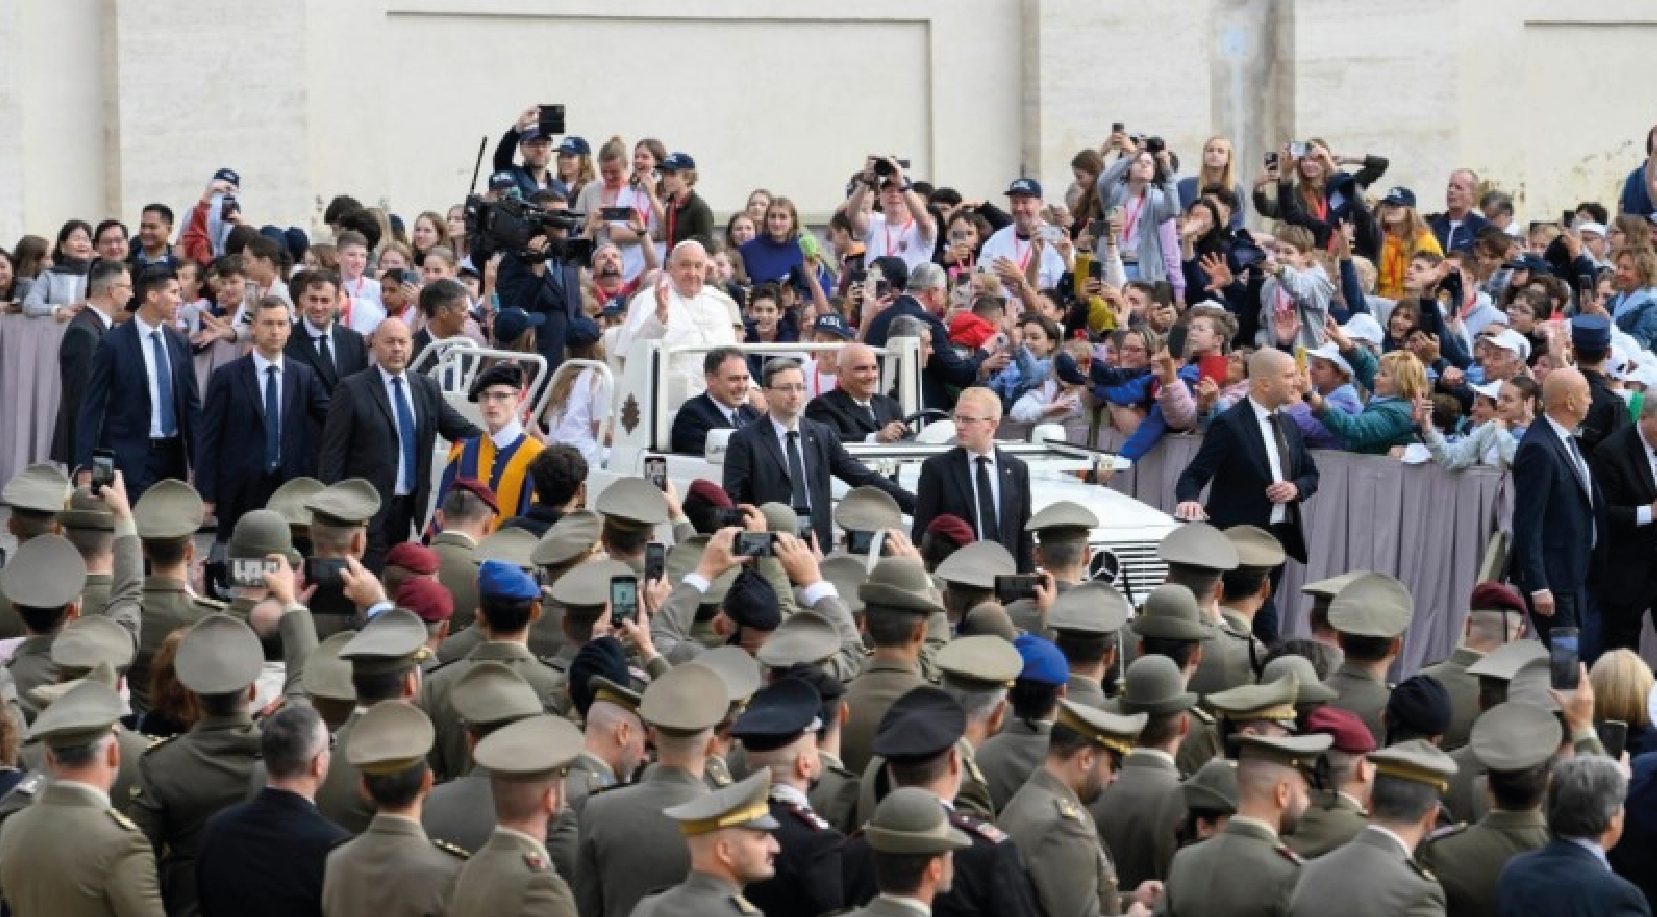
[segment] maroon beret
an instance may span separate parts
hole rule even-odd
[[[486,484],[477,479],[469,477],[457,477],[451,484],[452,488],[471,492],[498,514],[500,510],[497,497],[494,491]]]
[[[438,557],[432,550],[417,542],[409,541],[394,545],[386,555],[385,562],[386,566],[396,566],[421,576],[435,575],[438,571],[440,562]]]
[[[728,509],[734,506],[727,492],[715,484],[704,479],[697,479],[691,483],[687,495],[687,502],[693,499],[717,508]]]
[[[1520,592],[1513,585],[1488,581],[1477,584],[1472,591],[1469,609],[1475,611],[1508,611],[1523,614],[1528,611]]]
[[[396,605],[414,612],[420,619],[428,624],[434,624],[451,619],[453,612],[453,598],[449,590],[436,580],[428,577],[419,577],[407,581],[400,586],[394,600]]]
[[[960,546],[971,544],[977,540],[972,528],[965,520],[955,514],[942,514],[935,517],[927,527],[926,532],[949,540]]]
[[[1332,737],[1332,750],[1355,755],[1367,754],[1376,750],[1376,742],[1369,729],[1355,713],[1344,709],[1325,705],[1313,710],[1306,718],[1306,734],[1326,734]]]

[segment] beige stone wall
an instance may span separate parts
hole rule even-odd
[[[625,5],[588,0],[283,0],[255,5],[234,0],[0,0],[0,244],[10,245],[24,228],[49,235],[65,217],[117,214],[131,222],[151,199],[185,212],[216,167],[238,167],[251,219],[313,228],[328,195],[343,190],[408,216],[460,200],[482,136],[490,143],[525,105],[564,102],[572,129],[597,144],[610,134],[658,136],[702,162],[702,193],[722,216],[758,185],[791,195],[810,218],[822,219],[840,199],[844,180],[867,152],[892,151],[915,160],[915,173],[991,199],[1020,171],[1038,175],[1056,196],[1068,182],[1071,155],[1100,141],[1113,121],[1164,135],[1190,164],[1211,132],[1234,137],[1247,181],[1267,148],[1290,138],[1324,136],[1341,152],[1386,154],[1396,164],[1383,183],[1411,185],[1432,206],[1451,167],[1468,164],[1520,197],[1522,219],[1545,215],[1586,197],[1612,203],[1654,117],[1641,77],[1657,38],[1657,5],[1646,0],[1599,0],[1588,6],[1526,0],[1139,0],[844,0],[827,6],[780,0],[639,0]]]

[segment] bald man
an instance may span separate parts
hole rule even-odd
[[[805,416],[831,427],[843,442],[892,443],[907,434],[901,407],[895,399],[879,392],[880,366],[874,350],[866,344],[851,343],[838,353],[839,386],[814,398],[806,407]]]
[[[1594,547],[1609,532],[1605,504],[1575,434],[1592,405],[1588,380],[1578,370],[1568,368],[1551,371],[1543,386],[1544,415],[1528,428],[1515,454],[1513,464],[1514,504],[1512,553],[1515,581],[1529,603],[1533,625],[1546,642],[1553,627],[1580,628],[1580,656],[1590,662],[1597,655],[1600,635],[1599,616],[1590,599],[1587,587]]]
[[[659,340],[666,346],[705,346],[733,345],[739,342],[740,311],[723,292],[704,283],[708,257],[700,242],[683,241],[672,249],[665,272],[630,300],[627,316],[617,339],[617,351],[624,359],[632,355],[634,341]],[[668,399],[675,406],[705,390],[701,353],[676,355],[670,370]]]
[[[363,563],[378,574],[388,547],[410,539],[416,524],[424,524],[431,488],[431,465],[437,435],[452,443],[481,435],[481,431],[448,404],[435,380],[406,370],[412,355],[412,335],[403,320],[389,317],[377,327],[369,342],[374,365],[342,380],[336,388],[323,431],[318,471],[320,479],[328,484],[357,476],[371,481],[380,497],[380,510],[370,522],[369,545]]]
[[[1315,493],[1319,480],[1318,471],[1294,421],[1279,410],[1298,400],[1310,383],[1300,377],[1292,356],[1270,348],[1256,352],[1249,360],[1249,396],[1213,419],[1200,448],[1176,483],[1176,517],[1187,520],[1207,520],[1220,529],[1247,524],[1269,530],[1292,558],[1304,564],[1308,554],[1300,505]],[[1267,603],[1254,618],[1254,635],[1269,645],[1277,639],[1278,618],[1274,603]],[[1204,487],[1210,487],[1206,507],[1200,500]],[[1282,572],[1280,567],[1272,575],[1274,587]]]
[[[1022,460],[997,448],[994,436],[1002,415],[999,396],[986,387],[976,386],[963,390],[955,405],[952,418],[956,428],[956,448],[923,461],[917,488],[917,502],[913,517],[912,539],[918,544],[935,517],[949,513],[967,521],[978,540],[999,541],[1015,559],[1020,573],[1034,573],[1034,534],[1026,528],[1032,513],[1029,468]]]

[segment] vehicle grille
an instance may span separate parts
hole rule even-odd
[[[1136,607],[1143,602],[1150,590],[1164,582],[1168,566],[1158,557],[1158,544],[1154,542],[1130,542],[1111,544],[1093,544],[1095,553],[1108,550],[1116,555],[1123,571],[1116,584],[1119,591],[1130,598],[1131,603]]]

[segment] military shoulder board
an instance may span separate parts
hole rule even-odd
[[[146,755],[156,751],[184,733],[178,733],[170,736],[152,739],[142,754]]]
[[[741,895],[731,895],[731,900],[740,913],[747,915],[759,915],[763,912]]]
[[[1423,878],[1431,882],[1438,882],[1437,877],[1426,867],[1413,858],[1406,860],[1413,870]]]
[[[434,838],[430,839],[434,847],[444,852],[461,859],[469,859],[470,855],[465,849],[445,840]]]
[[[1200,707],[1192,707],[1188,712],[1201,722],[1208,725],[1213,725],[1216,721],[1213,715]]]
[[[526,866],[533,872],[544,872],[547,868],[547,861],[539,852],[531,851],[523,853],[523,858]]]
[[[193,604],[211,611],[224,611],[229,608],[228,603],[208,597],[202,596],[197,596],[192,599]]]
[[[1433,831],[1426,840],[1428,842],[1434,841],[1462,833],[1470,827],[1467,822],[1460,822],[1453,825],[1446,826]]]
[[[1298,864],[1304,863],[1303,858],[1285,844],[1279,844],[1274,847],[1275,852],[1285,859],[1293,863]]]
[[[106,810],[108,814],[115,823],[125,830],[135,832],[139,830],[137,825],[133,822],[125,815],[112,808]]]
[[[1056,798],[1054,801],[1057,809],[1060,815],[1065,818],[1079,821],[1082,820],[1080,813],[1077,809],[1068,799],[1062,798]]]
[[[961,814],[956,820],[958,827],[990,842],[998,844],[1003,842],[1007,839],[1007,835],[990,822]]]
[[[33,797],[47,783],[47,777],[43,771],[33,771],[25,776],[9,791],[0,798],[1,799],[7,798],[15,794],[24,797]]]
[[[788,804],[786,808],[808,826],[816,830],[826,830],[831,827],[829,823],[812,810],[795,804]]]

